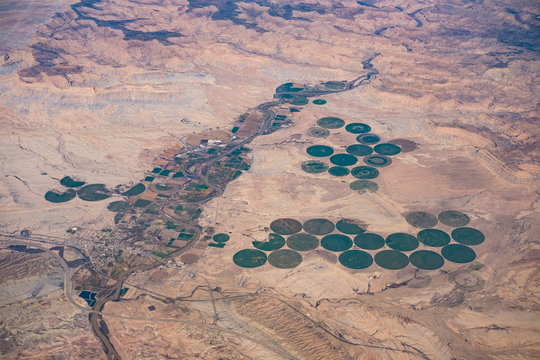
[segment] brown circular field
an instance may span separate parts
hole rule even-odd
[[[184,264],[192,264],[198,261],[199,260],[199,256],[195,254],[191,253],[185,253],[187,254],[183,254],[180,259]]]

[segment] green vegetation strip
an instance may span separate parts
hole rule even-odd
[[[274,233],[270,233],[272,234],[269,234],[269,239],[267,242],[257,241],[253,241],[252,243],[254,247],[260,250],[267,251],[271,251],[276,250],[282,248],[285,244],[285,239],[280,235]]]
[[[427,246],[436,247],[440,247],[448,244],[451,240],[449,235],[443,231],[436,229],[424,229],[418,233],[417,237],[421,242]]]
[[[307,148],[306,151],[309,155],[316,157],[326,157],[332,155],[334,152],[333,148],[323,145],[314,145]]]
[[[360,144],[354,144],[356,145],[351,145],[346,148],[347,153],[357,156],[367,156],[372,154],[373,153],[373,149],[369,146]]]
[[[233,257],[233,262],[237,265],[241,267],[248,268],[253,268],[261,266],[265,264],[267,260],[267,257],[265,253],[259,250],[251,249],[245,249],[236,253]]]
[[[442,248],[441,253],[443,257],[452,262],[457,263],[465,263],[472,262],[476,257],[476,253],[470,248],[464,245],[458,244],[451,244]]]
[[[230,236],[224,233],[218,233],[213,236],[213,240],[216,242],[220,243],[229,241],[230,237]]]
[[[83,187],[78,190],[77,194],[79,198],[85,201],[98,201],[106,199],[110,197],[110,195],[103,193],[101,193],[106,191],[104,184],[91,184]]]
[[[308,130],[308,135],[317,138],[323,138],[329,136],[330,133],[329,130],[319,127],[313,127]]]
[[[345,130],[351,133],[356,134],[362,134],[367,133],[371,131],[371,127],[369,125],[362,123],[348,123],[350,124],[346,125]]]
[[[353,190],[357,190],[361,192],[368,190],[374,192],[378,191],[378,184],[374,182],[367,180],[355,180],[348,186]]]
[[[145,191],[146,187],[144,184],[140,183],[137,184],[122,194],[125,196],[133,196],[138,195]]]
[[[339,252],[347,250],[351,248],[354,242],[347,236],[340,234],[331,234],[323,237],[321,241],[322,247],[328,250],[335,252]]]
[[[133,206],[137,208],[148,207],[146,206],[150,205],[151,201],[143,199],[137,199]]]
[[[319,105],[323,105],[327,103],[327,101],[323,99],[316,99],[312,101],[314,103],[312,104]]]
[[[307,233],[315,235],[325,235],[330,233],[334,231],[335,227],[334,223],[326,219],[318,218],[320,219],[311,219],[303,223],[303,228]]]
[[[320,118],[317,122],[318,125],[324,128],[331,129],[335,129],[343,127],[345,125],[345,121],[339,118],[335,117],[322,117],[324,118]]]
[[[366,252],[359,250],[349,250],[340,254],[339,258],[339,262],[343,265],[349,268],[354,269],[363,269],[369,267],[373,263],[373,259],[371,255]]]
[[[461,227],[466,226],[470,221],[470,217],[465,214],[461,212],[453,210],[447,210],[439,213],[438,218],[440,222],[446,225],[453,227]]]
[[[282,218],[273,221],[270,225],[271,230],[276,233],[282,235],[291,235],[299,232],[302,228],[302,224],[298,221],[294,219],[288,218]]]
[[[379,174],[378,170],[372,167],[366,166],[360,166],[356,167],[351,170],[351,174],[355,177],[359,179],[372,179],[376,178]]]
[[[433,215],[429,213],[420,211],[415,211],[417,212],[412,212],[406,215],[406,221],[411,225],[415,227],[422,228],[430,228],[436,226],[438,222],[437,218]]]
[[[85,182],[83,181],[79,181],[75,180],[68,176],[66,176],[60,180],[60,184],[66,187],[73,188],[79,187],[85,184]]]
[[[386,269],[392,270],[396,270],[401,269],[405,267],[409,264],[408,256],[398,251],[392,250],[384,250],[377,253],[374,258],[376,264]]]
[[[122,212],[126,210],[130,207],[130,204],[128,202],[124,201],[113,201],[107,205],[107,209],[112,212]]]
[[[312,160],[310,161],[306,161],[301,164],[301,168],[306,172],[311,173],[321,173],[327,171],[329,167],[326,163],[319,161]]]
[[[389,235],[386,239],[386,244],[391,248],[395,250],[402,251],[412,251],[418,247],[419,243],[416,237],[409,234],[403,233],[396,233]]]
[[[71,200],[76,196],[76,192],[72,189],[69,189],[62,193],[59,193],[55,191],[48,191],[45,195],[45,199],[50,202],[57,203],[61,203],[66,202]]]
[[[323,84],[327,89],[334,90],[341,90],[345,89],[346,85],[344,82],[334,81],[328,81]]]
[[[354,156],[349,154],[337,154],[330,157],[330,162],[338,166],[351,166],[357,163],[358,159]]]
[[[468,227],[462,227],[453,230],[451,234],[453,239],[458,242],[465,245],[477,245],[482,243],[485,239],[483,233],[476,229]]]
[[[268,262],[275,267],[282,269],[288,269],[293,268],[297,266],[302,262],[302,258],[301,254],[295,251],[287,249],[281,249],[272,252],[268,257]]]
[[[343,233],[353,235],[363,233],[365,230],[362,228],[352,220],[344,219],[337,221],[336,226],[337,230]]]
[[[348,175],[350,172],[350,170],[348,168],[340,166],[333,166],[328,169],[328,173],[329,173],[334,176],[338,176],[339,177]]]
[[[357,235],[354,239],[354,243],[360,248],[368,250],[375,250],[381,248],[385,245],[385,241],[383,237],[377,234],[371,233],[365,233]]]
[[[366,144],[374,144],[380,141],[380,137],[374,134],[363,134],[358,136],[357,135],[356,139],[359,143]]]
[[[376,152],[379,154],[388,156],[395,155],[399,154],[401,152],[401,148],[398,146],[394,144],[387,143],[383,143],[381,144],[375,145],[374,150]]]
[[[366,164],[378,167],[384,167],[390,165],[392,161],[391,159],[385,156],[379,155],[371,155],[364,158],[364,161]]]
[[[422,250],[412,253],[409,257],[411,264],[421,269],[428,270],[434,270],[439,268],[444,265],[444,260],[442,256],[435,252],[427,250]]]
[[[295,234],[288,237],[287,242],[287,246],[291,249],[299,251],[306,251],[315,249],[319,246],[319,242],[318,238],[312,235],[303,233],[298,233],[300,234]]]

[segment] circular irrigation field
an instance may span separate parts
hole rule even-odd
[[[432,247],[439,247],[447,245],[451,240],[449,235],[443,231],[436,229],[424,229],[417,234],[417,237],[424,245]]]
[[[317,124],[321,127],[329,129],[335,129],[343,127],[345,125],[345,121],[339,118],[335,117],[322,117],[324,118],[320,118],[317,122]]]
[[[330,134],[329,130],[324,128],[318,127],[313,127],[308,130],[307,134],[312,137],[319,138],[324,138],[330,135]]]
[[[371,131],[371,127],[369,125],[362,123],[348,123],[350,124],[346,125],[345,130],[351,133],[356,134],[360,134],[367,133]]]
[[[237,265],[246,268],[253,268],[261,266],[265,264],[267,260],[267,257],[265,253],[259,250],[251,249],[244,249],[236,253],[233,257],[233,262]]]
[[[350,171],[348,168],[341,166],[333,166],[328,169],[328,173],[334,176],[340,177],[343,176],[349,175]]]
[[[303,227],[304,231],[310,234],[317,235],[325,235],[330,233],[334,231],[335,227],[334,223],[326,219],[319,218],[317,219],[311,219],[304,222]]]
[[[224,233],[218,233],[213,236],[213,240],[218,243],[225,242],[229,241],[230,237],[230,236]]]
[[[350,186],[351,190],[356,190],[360,191],[369,190],[375,193],[378,189],[378,184],[372,181],[366,180],[356,180],[351,183],[350,182],[349,188]]]
[[[417,212],[412,212],[406,215],[406,221],[411,225],[415,227],[422,228],[430,228],[436,226],[438,222],[437,217],[429,213],[420,211],[415,211]]]
[[[379,154],[388,156],[395,155],[399,154],[401,152],[401,148],[398,146],[394,144],[387,143],[383,143],[374,146],[374,151],[378,153]]]
[[[451,234],[453,239],[457,242],[466,245],[477,245],[482,243],[485,239],[483,233],[476,229],[468,227],[462,227],[453,230]]]
[[[319,173],[326,172],[329,168],[329,166],[325,163],[320,161],[310,160],[311,161],[306,161],[301,164],[301,169],[305,171],[306,172],[314,174]]]
[[[385,241],[383,237],[377,234],[371,233],[365,233],[357,235],[354,239],[354,243],[360,248],[368,250],[375,250],[381,248],[385,245]]]
[[[289,236],[287,240],[287,246],[291,249],[299,251],[307,251],[315,249],[319,246],[319,242],[318,238],[312,235],[303,233],[300,233]]]
[[[286,249],[281,249],[272,252],[268,257],[268,262],[275,267],[282,269],[288,269],[293,268],[297,266],[302,262],[302,258],[301,254],[295,251]]]
[[[359,143],[364,144],[374,144],[380,141],[380,137],[378,135],[372,134],[362,134],[358,136],[357,135],[356,139]]]
[[[444,265],[444,260],[442,256],[435,252],[427,250],[420,250],[411,254],[409,258],[410,262],[415,266],[421,269],[428,270],[434,270],[439,268]]]
[[[334,152],[333,148],[325,145],[314,145],[307,148],[306,151],[309,155],[316,157],[326,157],[331,156]]]
[[[346,219],[342,219],[337,222],[336,225],[337,230],[343,233],[351,235],[359,234],[364,232],[365,230],[353,221],[351,220]]]
[[[338,166],[351,166],[357,163],[358,159],[354,156],[349,154],[345,154],[341,153],[342,154],[336,154],[330,157],[330,162]]]
[[[270,225],[271,230],[278,234],[283,235],[291,235],[300,232],[302,229],[302,224],[298,221],[294,219],[286,218],[282,218],[273,221]]]
[[[446,225],[453,227],[461,227],[465,226],[469,223],[470,219],[467,215],[461,212],[453,210],[447,210],[439,213],[438,218],[440,222]]]
[[[368,166],[359,166],[357,167],[356,167],[351,170],[351,174],[355,177],[359,179],[373,179],[379,176],[379,171],[375,168]]]
[[[419,246],[419,242],[417,238],[409,234],[403,233],[395,233],[390,235],[386,239],[386,244],[391,248],[395,250],[402,251],[411,251],[415,249]]]
[[[377,253],[374,258],[376,264],[386,269],[392,270],[396,270],[401,269],[405,267],[409,264],[409,259],[406,255],[401,252],[394,250],[384,250]]]
[[[321,241],[321,246],[327,250],[335,252],[341,252],[347,250],[351,248],[353,244],[353,242],[348,236],[340,234],[331,234],[323,237]]]
[[[385,156],[379,155],[371,155],[364,158],[364,162],[369,165],[379,167],[384,167],[389,165],[393,162],[392,161],[391,159]]]
[[[373,259],[371,255],[366,252],[359,250],[349,250],[340,254],[339,258],[339,262],[346,267],[353,269],[363,269],[368,267],[373,264]]]
[[[352,155],[359,156],[367,156],[372,154],[373,152],[373,148],[367,145],[357,144],[353,144],[355,145],[351,145],[346,148],[346,152]]]
[[[450,244],[442,248],[441,253],[444,258],[452,262],[457,263],[467,263],[473,261],[476,257],[476,253],[472,249],[467,246],[459,244]]]
[[[267,251],[271,251],[276,250],[282,248],[285,244],[285,239],[281,235],[273,233],[270,233],[268,241],[264,242],[260,241],[253,241],[252,243],[254,247],[260,250]]]

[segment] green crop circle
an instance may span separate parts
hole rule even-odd
[[[403,233],[395,233],[390,235],[386,239],[386,244],[391,248],[395,250],[402,251],[411,251],[417,248],[419,244],[418,239],[414,236],[409,234]]]
[[[439,247],[447,245],[451,241],[450,236],[446,232],[436,229],[424,229],[417,234],[417,237],[424,245],[434,247]]]
[[[319,105],[323,105],[327,103],[327,101],[323,99],[316,99],[312,101],[314,103],[312,104]]]
[[[318,125],[324,128],[331,129],[335,129],[343,127],[345,125],[345,121],[339,118],[335,117],[322,117],[324,118],[320,118],[317,122]]]
[[[271,230],[276,233],[282,235],[291,235],[296,233],[302,230],[302,224],[298,221],[294,219],[286,218],[282,218],[273,221],[270,225]]]
[[[335,152],[334,151],[331,147],[324,145],[314,145],[307,148],[306,151],[309,155],[316,157],[326,157],[331,155]]]
[[[315,249],[319,246],[319,242],[318,238],[312,235],[304,233],[300,233],[289,236],[287,240],[287,246],[291,249],[299,251],[307,251]]]
[[[371,127],[369,125],[362,123],[348,123],[350,124],[346,125],[345,130],[351,133],[356,134],[360,134],[367,133],[371,131]]]
[[[334,231],[335,227],[334,223],[326,219],[319,218],[317,219],[311,219],[304,222],[303,227],[304,231],[310,234],[317,235],[325,235],[330,233]]]
[[[332,174],[331,175],[339,177],[349,175],[350,171],[348,168],[341,166],[333,166],[328,169],[328,173]]]
[[[460,244],[449,244],[442,248],[441,253],[444,258],[452,262],[457,263],[465,263],[472,262],[476,257],[476,253],[472,249],[467,246]]]
[[[453,210],[447,210],[439,213],[438,218],[440,222],[446,225],[453,227],[461,227],[466,226],[470,221],[470,217],[465,214],[461,212]]]
[[[476,229],[468,227],[462,227],[453,230],[451,234],[453,239],[458,242],[465,245],[477,245],[482,243],[485,239],[483,233]]]
[[[351,170],[351,174],[355,177],[359,179],[372,179],[376,178],[379,174],[378,170],[372,167],[366,166],[360,166],[356,167]]]
[[[268,258],[268,262],[272,265],[277,268],[284,269],[288,269],[293,268],[297,266],[302,262],[302,258],[301,254],[295,251],[287,249],[282,249],[271,252]]]
[[[213,240],[216,242],[225,242],[229,241],[230,237],[228,234],[222,233],[218,233],[213,236]]]
[[[349,250],[340,254],[339,258],[339,262],[346,267],[353,269],[363,269],[368,267],[373,264],[373,259],[371,255],[366,252],[359,250]]]
[[[401,269],[405,267],[409,264],[409,260],[407,256],[401,252],[394,250],[384,250],[377,253],[374,258],[376,264],[386,269],[392,270],[396,270]]]
[[[438,222],[437,218],[433,215],[429,213],[420,211],[415,211],[417,212],[412,212],[406,215],[406,221],[411,225],[415,227],[422,228],[430,228],[436,226]]]
[[[54,191],[48,191],[45,195],[45,199],[50,202],[56,203],[60,203],[69,201],[73,199],[76,195],[76,194],[75,190],[71,189],[69,189],[62,193],[61,193]]]
[[[351,248],[354,242],[347,236],[340,234],[331,234],[323,237],[321,241],[321,246],[326,249],[335,252],[339,252],[347,250]]]
[[[372,134],[362,134],[358,136],[357,135],[356,139],[359,143],[364,144],[374,144],[380,141],[380,137],[378,135]]]
[[[364,232],[365,230],[358,225],[354,221],[346,219],[342,219],[337,222],[336,225],[337,230],[343,233],[351,235],[359,234]]]
[[[381,248],[385,245],[385,241],[383,237],[377,234],[371,233],[365,233],[357,235],[354,239],[354,243],[360,248],[368,250],[375,250]]]
[[[330,133],[328,129],[326,129],[319,127],[313,127],[308,130],[308,135],[317,138],[323,138],[329,136]]]
[[[411,263],[418,268],[426,270],[434,270],[439,268],[444,265],[444,260],[442,256],[435,252],[427,250],[420,250],[412,253],[409,257]]]
[[[233,257],[233,262],[237,265],[241,267],[248,268],[253,268],[261,266],[265,264],[267,260],[267,257],[265,253],[259,250],[251,249],[245,249],[236,253]]]
[[[354,145],[351,145],[346,148],[347,153],[357,156],[367,156],[372,154],[374,149],[367,145],[357,144]]]
[[[378,189],[378,187],[377,183],[367,180],[356,180],[351,183],[350,182],[349,188],[350,186],[351,190],[356,190],[360,191],[369,190],[375,193]]]
[[[357,163],[358,159],[354,156],[349,154],[345,154],[341,153],[342,154],[336,154],[330,157],[330,162],[338,166],[351,166]]]
[[[378,153],[379,154],[388,156],[395,155],[399,154],[401,152],[401,148],[397,145],[389,143],[382,143],[374,146],[374,151]]]
[[[364,158],[364,162],[369,165],[379,167],[385,167],[391,164],[392,160],[389,158],[385,156],[379,155],[371,155]]]
[[[269,233],[269,240],[265,242],[261,241],[253,241],[252,243],[254,247],[260,250],[267,251],[271,251],[276,250],[282,248],[285,244],[285,239],[281,235],[273,233]]]
[[[329,167],[326,163],[320,161],[310,160],[306,161],[301,164],[301,168],[306,172],[315,174],[316,173],[321,173],[327,171]]]

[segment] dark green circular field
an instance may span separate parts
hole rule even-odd
[[[145,191],[146,188],[144,184],[140,183],[137,184],[122,194],[125,196],[133,196],[138,195]]]
[[[334,223],[326,219],[319,218],[317,219],[311,219],[304,222],[303,227],[304,231],[310,234],[317,235],[325,235],[330,233],[334,231],[335,227]]]
[[[396,270],[401,269],[405,267],[409,264],[409,260],[407,256],[401,252],[394,250],[384,250],[377,253],[374,258],[376,264],[386,269],[392,270]]]
[[[271,230],[276,233],[282,235],[291,235],[296,233],[302,230],[302,224],[298,221],[294,219],[286,218],[282,218],[273,221],[270,225]]]
[[[374,144],[380,141],[380,137],[374,134],[363,134],[358,136],[357,135],[356,139],[359,143],[364,144]]]
[[[360,144],[354,144],[356,145],[351,145],[346,148],[347,153],[357,156],[365,156],[370,155],[373,153],[373,149],[369,146]]]
[[[440,247],[446,245],[451,241],[450,236],[446,233],[440,230],[436,229],[424,229],[418,233],[417,237],[424,245],[434,247]]]
[[[444,260],[442,256],[435,252],[427,250],[420,250],[415,252],[410,255],[409,259],[412,264],[418,268],[426,270],[434,270],[439,268],[444,265]]]
[[[269,236],[269,240],[265,242],[259,241],[253,241],[252,243],[254,247],[260,250],[267,251],[271,251],[276,250],[282,248],[285,244],[285,239],[280,235],[274,233],[270,233]]]
[[[328,136],[329,136],[330,133],[328,129],[326,129],[319,127],[313,127],[308,130],[308,135],[317,138],[324,138]]]
[[[467,246],[459,244],[450,244],[442,248],[441,253],[444,258],[452,262],[457,263],[467,263],[473,261],[476,257],[476,253],[472,249]]]
[[[453,210],[447,210],[439,213],[438,218],[440,222],[446,225],[453,227],[461,227],[466,226],[470,221],[470,217],[465,214],[461,212]]]
[[[216,242],[221,243],[221,242],[225,242],[229,241],[230,237],[228,234],[222,233],[217,233],[219,234],[215,234],[212,239]]]
[[[371,155],[364,158],[364,161],[366,164],[378,167],[384,167],[390,165],[392,161],[391,159],[385,156],[379,155]]]
[[[371,131],[371,127],[369,125],[362,123],[350,123],[346,125],[345,130],[351,133],[356,134],[362,134],[367,133]]]
[[[399,154],[401,152],[401,148],[398,146],[394,144],[386,143],[382,143],[374,146],[374,151],[378,153],[379,154],[388,156],[395,155]]]
[[[402,251],[411,251],[417,248],[419,244],[418,239],[414,236],[409,234],[403,233],[395,233],[390,235],[386,239],[386,244],[391,248],[395,250]]]
[[[327,171],[329,167],[326,163],[320,161],[310,160],[311,161],[306,161],[301,164],[301,168],[306,172],[315,174],[316,173],[321,173]]]
[[[288,269],[293,268],[297,266],[302,262],[302,258],[301,254],[295,251],[287,249],[281,249],[272,252],[268,257],[268,262],[275,267],[282,269]]]
[[[468,227],[462,227],[453,230],[451,234],[453,239],[457,242],[466,245],[477,245],[482,243],[485,239],[483,233],[476,229]]]
[[[326,249],[335,252],[339,252],[347,250],[351,248],[354,242],[347,236],[340,234],[331,234],[323,237],[321,241],[321,246]]]
[[[351,174],[355,177],[359,179],[372,179],[376,178],[379,174],[378,170],[372,167],[366,166],[360,166],[356,167],[351,170]]]
[[[319,246],[319,242],[318,238],[312,235],[303,233],[298,233],[300,234],[295,234],[288,237],[287,242],[287,246],[291,249],[299,251],[307,251],[315,249]]]
[[[309,155],[316,157],[326,157],[332,155],[334,152],[333,148],[325,145],[314,145],[307,148],[306,151]]]
[[[331,175],[339,177],[349,175],[350,171],[348,168],[340,166],[329,167],[328,171]]]
[[[415,227],[422,228],[430,228],[436,226],[438,222],[437,218],[433,215],[426,212],[418,211],[416,212],[412,212],[406,215],[406,221],[411,225]]]
[[[66,187],[72,188],[79,187],[85,184],[85,182],[83,181],[78,181],[73,179],[69,176],[65,176],[60,180],[60,184]]]
[[[328,81],[323,84],[327,89],[334,90],[340,90],[345,89],[346,85],[344,82],[336,81]]]
[[[314,103],[312,104],[319,105],[323,105],[327,103],[327,101],[323,99],[316,99],[312,101]]]
[[[371,255],[363,251],[359,250],[349,250],[340,254],[339,258],[339,262],[346,267],[353,269],[363,269],[368,267],[373,264],[373,259]]]
[[[98,201],[106,199],[110,197],[110,195],[106,194],[106,189],[104,184],[90,184],[81,188],[76,192],[79,198],[85,201]]]
[[[246,268],[253,268],[261,266],[265,264],[267,260],[267,257],[265,253],[259,250],[251,249],[245,249],[238,252],[233,256],[233,260],[236,265]]]
[[[385,241],[383,237],[377,234],[371,233],[365,233],[357,235],[354,239],[354,243],[360,248],[368,250],[375,250],[380,248],[385,245]]]
[[[130,204],[128,202],[124,201],[113,201],[107,205],[107,209],[112,212],[122,212],[126,210],[130,207]]]
[[[393,139],[387,142],[390,143],[400,146],[401,149],[404,153],[413,151],[417,149],[418,148],[418,144],[413,141],[405,139]]]
[[[336,226],[337,230],[341,232],[346,234],[353,235],[359,234],[364,232],[365,230],[357,224],[352,220],[344,219],[337,221]]]
[[[330,162],[338,166],[351,166],[357,163],[358,159],[354,156],[349,154],[337,154],[330,157]]]
[[[368,190],[374,192],[378,191],[378,187],[377,183],[367,180],[356,180],[351,183],[350,183],[349,187],[353,190],[364,191],[364,190]]]
[[[335,117],[322,117],[324,118],[320,118],[317,122],[318,125],[324,128],[331,129],[335,129],[343,127],[345,125],[345,121],[339,118]]]
[[[62,193],[59,193],[55,191],[48,191],[45,195],[45,199],[50,202],[56,203],[60,203],[69,201],[73,199],[76,195],[76,194],[75,190],[71,189],[69,189]]]

